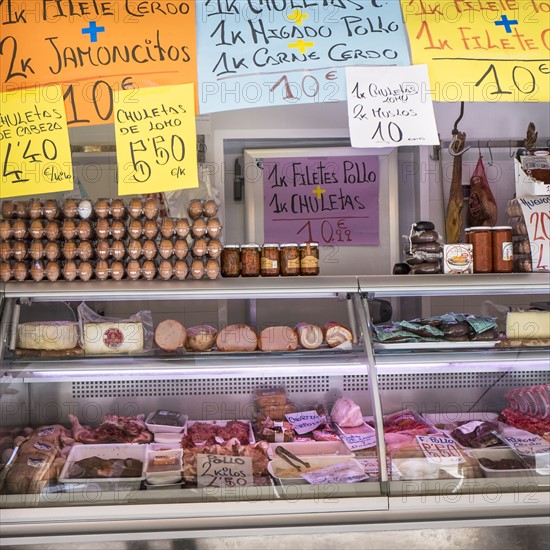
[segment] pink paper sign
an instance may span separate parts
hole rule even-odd
[[[351,246],[379,244],[379,160],[377,156],[280,158],[264,159],[263,164],[264,208],[264,242],[298,242],[313,241],[325,245]]]

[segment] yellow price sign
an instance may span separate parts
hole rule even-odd
[[[196,132],[194,104],[194,84],[180,85],[119,91],[115,93],[115,125],[118,171],[118,190],[120,195],[142,194],[198,187],[199,183],[198,178]]]
[[[550,0],[401,0],[402,11],[408,34],[414,64],[428,64],[432,98],[436,101],[467,101],[548,102],[550,98]]]
[[[73,189],[73,176],[70,145],[62,89],[59,85],[0,93],[1,114],[0,119],[0,198],[34,195],[64,191]]]

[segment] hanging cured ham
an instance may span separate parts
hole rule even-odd
[[[466,135],[464,132],[457,132],[452,147],[454,155],[453,160],[453,169],[449,200],[447,210],[445,225],[446,231],[446,243],[453,244],[459,242],[462,226],[463,195],[462,192],[462,154],[459,152],[463,151]]]
[[[497,217],[497,207],[496,202],[489,186],[481,156],[480,156],[470,182],[470,195],[468,209],[468,224],[471,226],[492,226],[496,225]]]

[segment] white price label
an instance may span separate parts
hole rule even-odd
[[[292,425],[293,429],[300,435],[310,432],[316,428],[324,422],[324,417],[319,416],[315,410],[309,410],[296,413],[290,413],[285,415],[287,419]]]
[[[197,485],[200,487],[222,487],[233,488],[244,487],[249,485],[253,485],[253,466],[251,457],[246,457],[219,455],[199,454],[197,457]]]
[[[377,438],[375,432],[367,432],[369,433],[351,434],[340,434],[340,437],[347,447],[351,451],[376,447],[377,443]]]
[[[465,462],[465,458],[464,457],[458,448],[455,440],[449,437],[437,435],[419,436],[416,439],[428,462],[435,464],[455,464]]]

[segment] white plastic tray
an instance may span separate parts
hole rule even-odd
[[[307,484],[307,481],[299,474],[307,471],[311,471],[342,463],[358,464],[356,460],[350,456],[300,456],[301,459],[310,463],[310,468],[306,469],[303,465],[300,472],[296,470],[282,458],[277,457],[270,461],[268,465],[268,471],[270,475],[280,483],[284,485]]]
[[[356,456],[353,452],[349,450],[343,442],[339,441],[315,441],[313,442],[298,442],[276,443],[270,443],[268,454],[270,458],[276,457],[275,451],[277,447],[282,447],[300,457],[303,456]]]
[[[186,434],[192,426],[198,422],[201,422],[209,424],[218,425],[224,427],[231,420],[188,420],[186,424]],[[238,421],[247,424],[249,427],[249,443],[252,444],[256,442],[252,426],[250,420],[243,420],[239,419]]]
[[[493,341],[459,341],[455,342],[451,341],[433,342],[403,342],[385,343],[373,342],[374,349],[385,350],[427,350],[450,349],[493,348],[499,341],[495,340]]]

